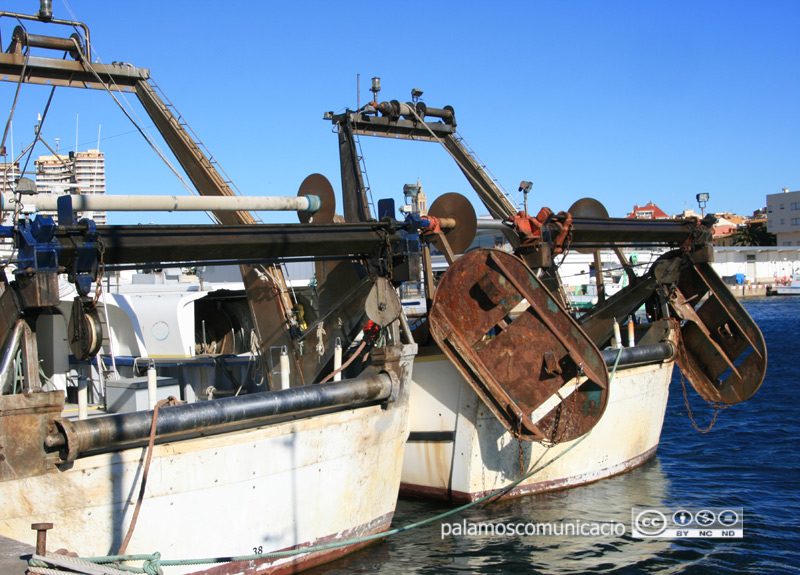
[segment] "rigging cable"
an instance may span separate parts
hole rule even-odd
[[[103,87],[142,136],[154,151],[162,160],[178,179],[182,186],[191,194],[198,194],[185,180],[169,160],[158,146],[146,132],[137,122],[114,94],[107,84],[87,61],[83,52],[74,37],[73,42],[80,57],[80,60],[86,70],[92,73],[92,74]]]
[[[422,124],[430,134],[448,153],[453,159],[462,171],[466,174],[468,171],[466,168],[445,144],[431,129],[418,114],[416,110],[413,106],[409,107],[416,120]],[[499,191],[503,193],[504,198],[511,203],[516,203],[505,190],[501,188],[498,181],[485,166],[485,164],[480,166],[481,170],[487,173],[498,186]],[[459,135],[460,139],[465,141],[464,138]],[[484,164],[481,160],[480,164]]]
[[[142,128],[131,116],[102,79],[99,76],[91,65],[91,63],[86,61],[85,55],[75,39],[71,38],[76,47],[76,50],[80,57],[81,62],[95,77],[98,81],[105,89],[127,117],[156,153],[165,163],[176,176],[185,189],[191,193],[196,193],[185,181],[178,171],[172,165],[154,141],[148,135],[145,128]],[[67,0],[61,0],[74,23],[78,21]],[[120,92],[124,101],[134,114],[136,114],[135,110],[126,99],[123,93],[116,84],[111,76],[111,82]],[[80,35],[80,31],[73,25],[75,32]],[[96,60],[101,61],[98,55]],[[97,50],[95,49],[95,55],[97,55]]]
[[[27,68],[30,55],[30,48],[26,46],[25,56],[21,73],[18,82],[9,116],[5,128],[2,140],[0,143],[0,148],[5,146],[5,142],[10,128],[12,119],[14,114],[24,76]],[[27,30],[22,22],[17,18],[18,24],[22,27],[27,35]],[[13,159],[13,149],[11,155]]]

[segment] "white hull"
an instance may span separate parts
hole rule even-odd
[[[794,285],[790,286],[778,286],[772,290],[777,295],[800,295],[800,285],[795,286]]]
[[[403,464],[401,494],[445,499],[455,502],[474,501],[521,478],[519,442],[511,436],[444,356],[424,354],[416,358],[411,393],[411,435]],[[673,362],[660,362],[655,364],[618,369],[611,384],[606,410],[596,426],[584,437],[547,448],[538,443],[522,442],[522,457],[524,473],[553,461],[549,465],[514,488],[507,495],[515,496],[583,484],[621,473],[642,463],[655,453],[663,423]]]
[[[155,446],[144,502],[127,552],[132,555],[160,552],[163,559],[189,559],[245,555],[355,538],[388,529],[396,505],[404,447],[408,432],[408,386],[402,385],[397,399],[386,406],[374,405],[275,423],[252,429]],[[48,534],[48,550],[64,548],[86,557],[116,553],[129,525],[141,478],[144,447],[79,458],[65,469],[23,479],[0,482],[0,534],[21,541],[33,541],[32,523],[51,522],[56,526]],[[202,572],[232,574],[261,572],[269,566],[262,561],[165,568],[165,574]],[[274,562],[272,571],[292,571],[335,558],[355,548],[351,547]]]
[[[800,295],[800,274],[796,273],[793,273],[791,282],[787,285],[778,285],[772,288],[768,288],[767,295]]]

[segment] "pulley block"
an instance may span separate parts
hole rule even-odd
[[[75,357],[80,361],[91,360],[99,351],[102,344],[103,335],[101,321],[96,308],[89,297],[77,296],[73,301],[72,310],[68,327],[70,349]]]

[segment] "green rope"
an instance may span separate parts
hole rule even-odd
[[[326,550],[377,540],[432,523],[453,515],[484,502],[512,489],[525,480],[553,463],[583,441],[589,435],[588,433],[568,448],[542,466],[535,468],[510,484],[474,501],[424,520],[419,521],[383,532],[354,539],[289,550],[248,555],[186,560],[169,560],[159,561],[158,565],[166,567],[171,566],[180,566],[247,561],[265,559],[286,557]],[[150,555],[122,555],[88,558],[84,560],[95,563],[108,563],[120,561],[150,561],[155,565],[154,556]],[[142,569],[133,568],[136,572],[151,575],[149,571]]]
[[[419,521],[383,532],[348,540],[301,548],[257,554],[223,557],[179,560],[160,560],[161,554],[157,552],[151,555],[117,555],[83,558],[84,561],[100,564],[133,561],[144,561],[142,568],[119,565],[115,566],[128,571],[150,575],[161,575],[160,567],[179,566],[237,562],[288,557],[363,543],[385,538],[406,531],[430,524],[456,514],[506,493],[530,477],[549,466],[583,442],[590,435],[591,429],[573,444],[546,463],[533,469],[508,485],[478,499],[430,518]],[[609,384],[613,380],[622,351],[620,347],[610,375]],[[543,457],[544,452],[537,462]]]

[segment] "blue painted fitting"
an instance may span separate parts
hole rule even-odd
[[[308,212],[313,214],[320,210],[322,206],[321,198],[317,195],[309,195],[305,196],[308,200],[309,204],[308,208]]]
[[[55,234],[56,226],[52,217],[46,215],[38,214],[34,219],[31,225],[31,233],[33,237],[37,242],[42,244],[50,242],[53,240]]]
[[[423,228],[429,225],[429,220],[422,218],[419,214],[411,213],[406,216],[404,224],[401,228],[405,229],[411,233],[415,233],[421,228]]]

